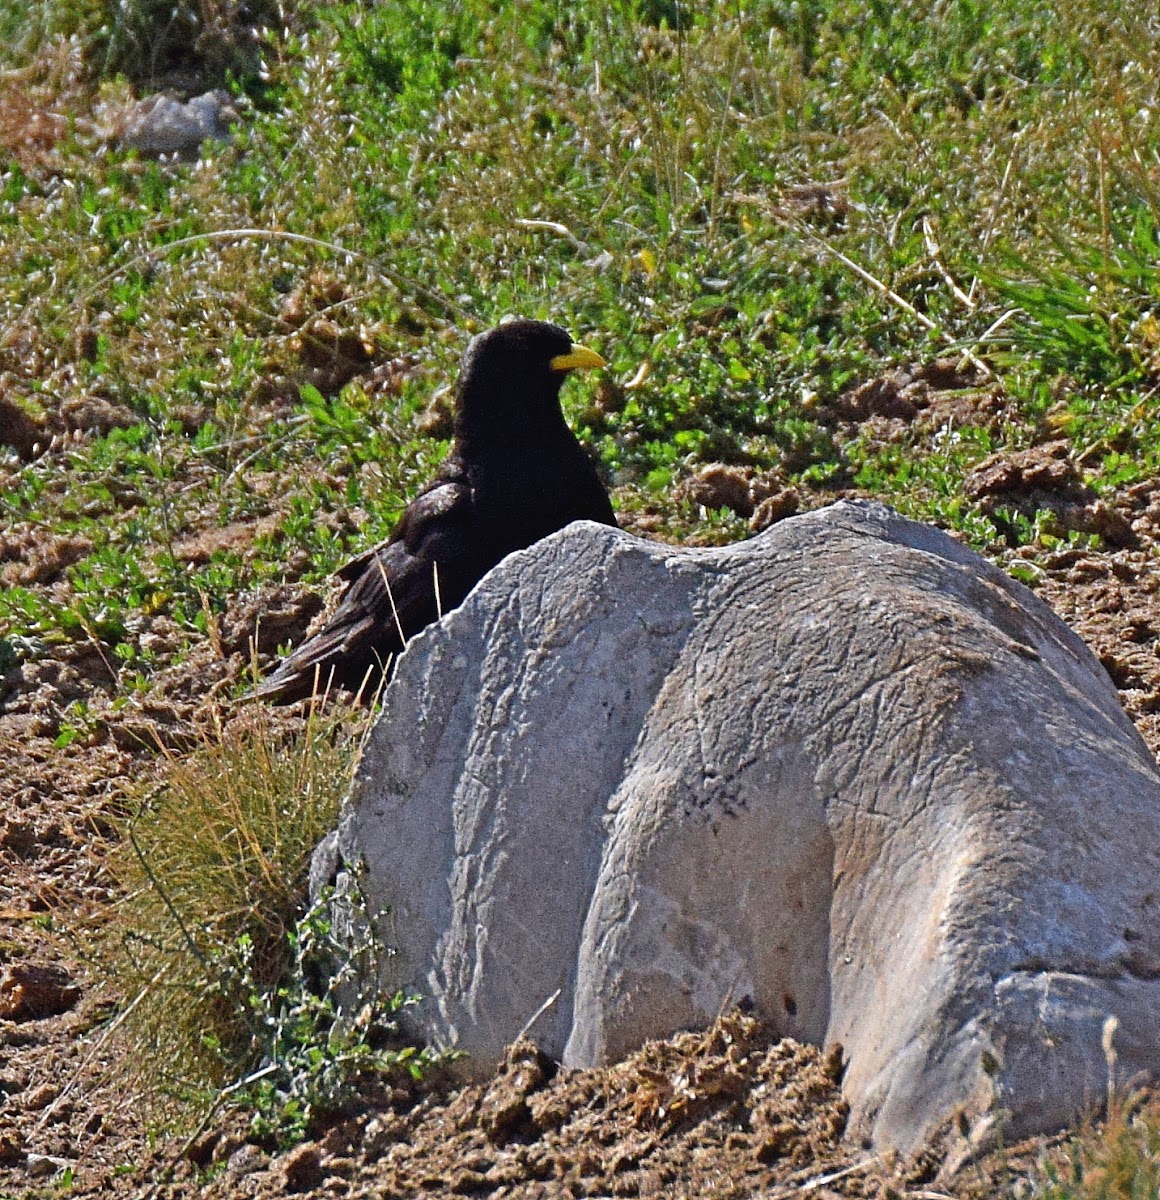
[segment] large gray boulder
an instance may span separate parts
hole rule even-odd
[[[959,1113],[982,1129],[999,1117],[1007,1137],[1063,1125],[1106,1088],[1105,1021],[1118,1018],[1114,1040],[1122,1076],[1160,1066],[1160,777],[1093,654],[1030,592],[943,534],[872,504],[842,503],[779,524],[754,540],[720,549],[675,549],[581,522],[500,563],[460,608],[415,640],[400,661],[338,832],[332,863],[365,865],[360,883],[395,955],[385,986],[409,985],[427,997],[415,1012],[420,1031],[488,1069],[547,999],[533,1032],[546,1051],[575,1067],[611,1061],[650,1037],[708,1024],[726,1004],[749,996],[786,1036],[844,1047],[853,1133],[909,1153]]]

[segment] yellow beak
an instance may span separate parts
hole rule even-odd
[[[566,354],[558,355],[552,358],[549,363],[551,370],[563,372],[578,369],[592,369],[605,367],[608,365],[605,359],[594,351],[580,344],[573,344],[571,351]]]

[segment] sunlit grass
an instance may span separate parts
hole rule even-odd
[[[1045,1200],[1149,1200],[1160,1193],[1160,1101],[1136,1098],[1113,1100],[1106,1122],[1086,1126],[1075,1138],[1045,1160],[1041,1174],[1039,1195]]]
[[[1044,412],[1083,450],[1096,487],[1136,478],[1159,450],[1147,400],[1159,341],[1151,311],[1156,145],[1153,48],[1130,16],[1076,3],[1058,11],[1023,2],[987,9],[966,2],[931,14],[833,3],[684,13],[683,26],[597,5],[447,6],[416,0],[404,5],[334,5],[269,40],[260,106],[246,110],[236,142],[195,167],[148,164],[65,137],[46,172],[35,159],[0,178],[0,362],[13,396],[58,430],[63,412],[95,392],[140,426],[5,469],[4,519],[17,529],[48,522],[94,541],[92,563],[67,570],[53,611],[81,612],[98,592],[113,634],[132,637],[135,618],[164,599],[190,638],[204,637],[202,595],[214,610],[288,567],[315,580],[386,529],[441,450],[413,435],[413,416],[452,371],[467,336],[512,311],[556,318],[599,347],[613,365],[604,403],[569,388],[568,412],[629,499],[636,488],[660,503],[697,463],[722,459],[782,470],[820,495],[848,478],[849,458],[818,419],[818,405],[894,362],[923,361],[954,348],[988,356],[1028,424],[994,432],[992,449],[1022,443]],[[950,501],[970,463],[917,438],[900,447],[929,487],[888,489],[912,514],[963,529],[984,546],[985,526],[969,505]],[[370,346],[370,364],[410,360],[401,386],[308,399],[320,365],[308,330],[318,323]],[[182,539],[212,525],[263,520],[261,555],[222,557],[191,573],[180,558]],[[880,461],[855,451],[866,487],[892,475],[887,446]],[[61,72],[49,40],[34,65],[43,95]],[[23,608],[0,604],[0,630],[26,635]]]
[[[339,708],[312,711],[301,729],[291,732],[264,708],[253,705],[228,719],[221,713],[190,753],[164,752],[155,784],[125,799],[132,809],[109,852],[108,869],[121,893],[98,932],[94,967],[125,1006],[121,1029],[134,1046],[137,1078],[156,1094],[180,1096],[234,1081],[258,1065],[253,1057],[262,1047],[259,1025],[272,1015],[261,1008],[261,995],[273,991],[286,972],[292,951],[289,939],[306,910],[306,883],[310,857],[319,840],[334,826],[340,802],[350,784],[368,715]]]

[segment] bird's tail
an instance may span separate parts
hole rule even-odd
[[[277,704],[287,704],[308,698],[326,696],[338,688],[353,692],[356,702],[375,703],[391,667],[391,655],[385,662],[373,661],[363,668],[361,676],[357,678],[343,667],[345,639],[334,635],[333,631],[324,629],[291,652],[276,669],[252,689],[250,696]]]

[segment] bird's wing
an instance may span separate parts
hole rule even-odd
[[[399,643],[392,652],[437,616],[437,564],[444,565],[444,576],[458,575],[461,560],[473,554],[471,531],[471,498],[469,489],[457,483],[441,483],[426,491],[409,504],[392,538],[359,556],[340,571],[339,576],[350,583],[327,629],[341,619],[360,626],[366,623],[387,628],[389,638]]]
[[[464,484],[440,480],[409,504],[393,536],[352,559],[336,573],[348,585],[326,626],[291,652],[255,690],[255,694],[285,702],[312,694],[316,679],[323,689],[332,681],[357,691],[369,671],[374,679],[385,670],[389,659],[401,652],[405,641],[463,598],[458,594],[462,559],[471,555],[471,492]],[[448,564],[441,577],[437,575],[436,563]]]
[[[472,523],[472,492],[465,482],[442,480],[419,495],[406,509],[393,537],[404,544],[408,553],[416,557],[439,561],[453,560],[470,551],[467,535]]]
[[[335,572],[335,578],[352,583],[360,578],[374,559],[383,554],[392,545],[401,542],[409,555],[439,558],[461,552],[463,534],[470,520],[471,491],[465,484],[439,479],[408,505],[390,538],[372,546],[346,563]]]

